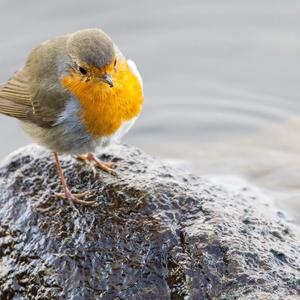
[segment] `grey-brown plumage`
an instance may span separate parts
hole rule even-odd
[[[114,49],[113,44],[111,40],[103,31],[97,30],[89,30],[87,35],[86,29],[81,31],[70,35],[68,39],[66,44],[68,52],[71,57],[77,58],[81,61],[91,66],[98,68],[108,65],[112,62],[114,54]]]

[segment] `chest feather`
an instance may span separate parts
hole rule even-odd
[[[141,85],[137,78],[128,67],[126,60],[118,63],[117,68],[111,74],[114,85],[112,88],[95,78],[85,82],[80,75],[68,75],[61,78],[61,84],[74,95],[81,105],[82,109],[78,112],[80,120],[83,122],[87,131],[95,138],[112,135],[120,128],[123,122],[126,122],[138,116],[141,111],[143,100],[143,93]]]

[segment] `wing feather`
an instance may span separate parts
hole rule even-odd
[[[13,117],[21,119],[27,119],[28,113],[34,111],[34,109],[32,101],[32,97],[30,93],[28,83],[29,80],[28,71],[24,68],[14,74],[12,78],[8,80],[8,82],[0,87],[0,113]]]

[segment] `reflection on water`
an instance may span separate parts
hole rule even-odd
[[[279,205],[300,220],[299,195],[300,177],[299,172],[300,146],[297,135],[300,125],[297,119],[300,112],[299,90],[300,66],[300,2],[292,0],[242,1],[238,0],[220,1],[190,1],[189,5],[180,0],[143,2],[136,0],[128,2],[108,1],[104,4],[98,1],[72,1],[72,8],[69,2],[55,0],[50,3],[30,0],[20,11],[17,1],[1,1],[0,6],[1,63],[0,81],[5,81],[14,71],[20,67],[31,48],[41,41],[60,34],[88,27],[102,27],[113,37],[125,54],[136,61],[144,78],[146,101],[143,114],[126,140],[139,146],[155,155],[169,159],[181,159],[185,165],[198,174],[227,174],[243,176],[267,190]],[[1,156],[30,141],[19,128],[16,121],[0,116]]]

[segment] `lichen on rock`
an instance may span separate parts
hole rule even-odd
[[[57,200],[52,192],[62,190],[51,153],[36,146],[30,145],[9,156],[0,167],[0,299],[225,299],[295,299],[299,296],[300,286],[299,237],[298,228],[287,222],[262,200],[262,195],[247,185],[230,187],[217,180],[200,178],[175,169],[160,161],[152,158],[136,148],[124,145],[113,146],[100,155],[102,159],[111,160],[118,165],[118,177],[100,173],[96,180],[89,168],[72,157],[61,158],[66,178],[73,192],[91,191],[90,198],[98,201],[95,207],[78,207],[80,214],[62,200]]]

